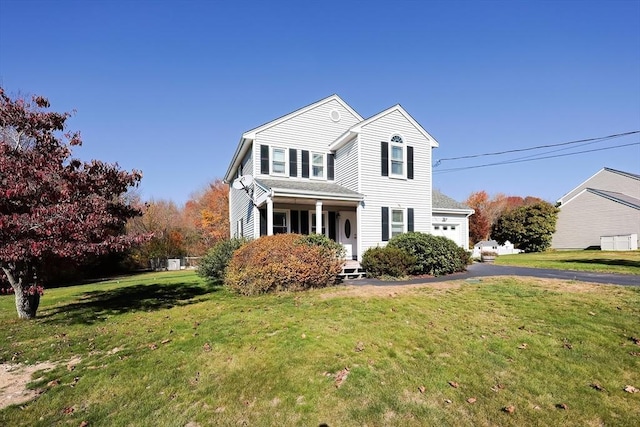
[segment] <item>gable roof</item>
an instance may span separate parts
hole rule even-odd
[[[399,104],[397,104],[360,122],[350,128],[332,143],[329,148],[331,150],[337,150],[352,139],[361,132],[363,127],[393,112],[398,112],[406,118],[426,139],[430,141],[430,147],[439,147],[439,143]]]
[[[336,94],[332,95],[270,121],[243,133],[238,144],[230,163],[224,178],[224,182],[228,183],[232,180],[233,172],[237,168],[240,162],[249,148],[257,133],[263,131],[293,118],[328,102],[335,101],[339,103],[359,120],[363,120],[362,116],[358,113]]]
[[[568,196],[574,193],[582,187],[587,188],[586,184],[597,176],[604,173],[610,173],[618,175],[634,180],[640,181],[640,175],[635,174],[622,171],[606,167],[604,167],[598,171],[577,186],[570,190],[557,200],[558,203],[563,204],[567,203],[570,199],[565,200]],[[572,197],[571,198],[575,197],[575,195]],[[582,193],[582,191],[579,192]]]

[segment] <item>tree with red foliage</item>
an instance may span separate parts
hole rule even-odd
[[[13,288],[19,318],[35,318],[42,291],[39,275],[45,265],[60,259],[81,260],[89,255],[99,255],[126,250],[134,243],[144,240],[144,236],[124,234],[124,227],[127,220],[140,214],[139,210],[129,204],[123,196],[129,188],[137,186],[142,174],[137,171],[128,172],[120,170],[117,164],[108,164],[95,160],[85,163],[71,157],[71,147],[82,144],[79,132],[62,134],[70,114],[46,111],[50,106],[47,99],[39,96],[33,97],[31,102],[21,99],[12,100],[0,86],[0,270]]]

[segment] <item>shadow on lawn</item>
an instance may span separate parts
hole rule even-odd
[[[193,304],[199,302],[198,297],[219,290],[217,286],[199,286],[183,283],[136,285],[111,290],[87,292],[80,296],[78,301],[48,310],[38,317],[52,323],[62,322],[91,324],[103,321],[111,316],[140,311],[146,312]]]
[[[640,261],[627,260],[621,259],[603,259],[593,258],[595,259],[590,259],[568,260],[562,262],[571,263],[596,264],[608,265],[615,266],[622,266],[636,268],[640,268]]]

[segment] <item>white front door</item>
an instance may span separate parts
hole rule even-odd
[[[345,259],[353,259],[357,254],[357,241],[356,212],[351,211],[340,211],[338,224],[339,232],[338,234],[340,243],[345,247]]]

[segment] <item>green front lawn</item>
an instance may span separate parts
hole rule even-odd
[[[628,384],[640,389],[640,346],[634,339],[640,338],[640,289],[532,279],[495,278],[417,286],[390,287],[346,286],[294,294],[239,297],[206,284],[191,271],[146,274],[98,284],[46,290],[37,320],[18,321],[12,297],[0,297],[0,360],[5,363],[55,361],[60,365],[30,384],[44,392],[33,402],[0,410],[0,425],[21,426],[79,425],[86,420],[90,426],[317,426],[325,423],[330,426],[544,425],[636,425],[640,415],[640,394],[623,391]],[[513,406],[512,414],[502,409]]]
[[[640,275],[640,250],[632,251],[615,251],[583,250],[581,251],[553,251],[538,253],[526,253],[511,255],[502,255],[496,258],[495,264],[540,268],[545,268],[595,272]]]

